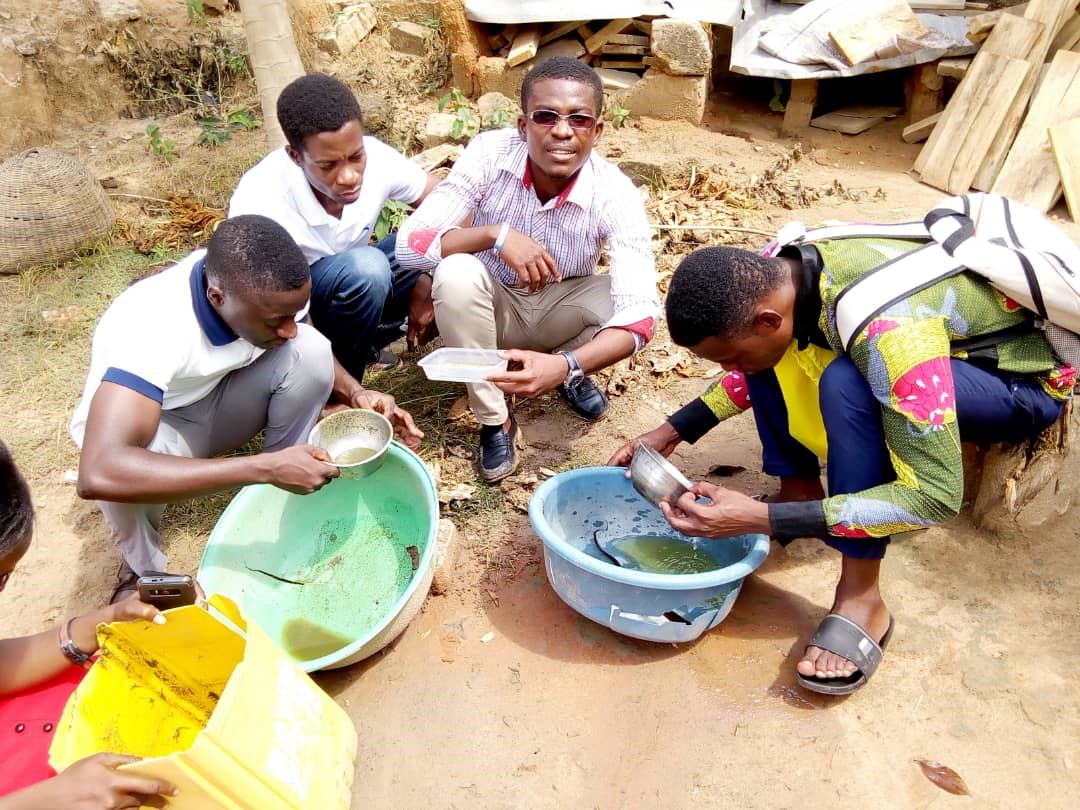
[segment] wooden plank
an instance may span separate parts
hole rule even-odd
[[[834,111],[811,119],[810,125],[817,128],[835,131],[845,134],[854,135],[862,132],[901,112],[899,107],[879,107],[877,108],[846,108]]]
[[[648,46],[612,44],[606,44],[600,50],[601,54],[608,55],[634,55],[641,56],[648,55],[650,51]]]
[[[619,70],[643,70],[645,67],[641,61],[637,61],[625,59],[610,59],[602,58],[599,63],[600,67]]]
[[[989,59],[991,55],[1012,58],[1023,58],[1044,27],[1040,24],[1014,15],[1002,19],[975,57],[966,75],[960,82],[939,123],[915,161],[914,168],[919,174],[923,173],[928,163],[933,162],[937,164],[936,171],[946,173],[940,176],[943,183],[948,170],[939,164],[944,158],[938,155],[937,151],[949,149],[941,140],[947,131],[950,138],[956,138],[971,126],[971,121],[960,120],[958,116],[965,115],[972,119],[979,114],[979,106],[969,103],[976,89],[972,84],[982,81],[986,68],[979,68],[979,63]],[[1001,104],[1008,103],[997,98],[994,103]],[[945,150],[941,154],[951,154]],[[956,153],[951,153],[954,160]]]
[[[1074,13],[1063,25],[1051,45],[1048,53],[1053,54],[1060,50],[1072,50],[1080,40],[1080,14]]]
[[[1050,127],[1049,136],[1062,182],[1064,192],[1070,215],[1075,222],[1080,222],[1080,117]]]
[[[862,17],[829,32],[829,38],[850,66],[873,58],[896,37],[917,40],[927,35],[927,29],[913,12],[905,0],[893,0],[872,17]]]
[[[923,167],[919,171],[923,182],[954,194],[966,192],[978,168],[986,147],[994,136],[1012,98],[1016,93],[1027,74],[1029,66],[1025,61],[983,51],[979,54],[919,156]],[[1003,98],[1006,103],[993,103]]]
[[[926,139],[930,134],[940,119],[943,114],[941,111],[909,125],[905,127],[902,133],[902,139],[908,143],[916,143]]]
[[[541,46],[558,39],[576,30],[588,21],[573,21],[564,23],[557,24],[541,35],[540,42]]]
[[[907,100],[907,119],[909,123],[921,120],[941,110],[942,106],[944,80],[938,73],[936,67],[933,63],[923,63],[913,67],[910,75],[905,85]]]
[[[937,71],[940,76],[951,78],[962,79],[971,63],[973,57],[953,57],[940,59],[937,63]]]
[[[1069,51],[1059,51],[1055,56],[1012,147],[992,188],[992,192],[1031,206],[1043,212],[1048,211],[1061,196],[1061,178],[1054,159],[1048,133],[1051,126],[1080,116],[1080,54]]]
[[[790,97],[787,103],[784,117],[781,127],[781,133],[790,134],[800,131],[809,125],[817,99],[818,79],[792,79]]]
[[[613,45],[631,45],[644,46],[648,47],[650,44],[650,37],[637,34],[615,34],[608,39],[608,44]]]
[[[1038,67],[1046,60],[1049,47],[1064,21],[1075,8],[1077,0],[1030,0],[1025,15],[1026,19],[1040,23],[1044,26],[1035,42],[1031,47],[1026,57],[1031,69],[1009,107],[996,135],[987,150],[981,166],[973,181],[974,188],[985,191],[992,187],[1008,154],[1020,125],[1038,78]],[[991,42],[994,33],[986,41]],[[1000,21],[995,32],[1001,27]]]
[[[633,27],[637,30],[647,35],[651,36],[652,24],[650,20],[634,19],[633,22]]]
[[[540,36],[540,29],[538,25],[530,25],[521,29],[512,42],[507,59],[507,65],[511,67],[521,64],[535,57],[539,46]]]
[[[594,34],[586,39],[584,43],[587,51],[591,54],[595,55],[599,53],[604,44],[606,44],[610,37],[621,32],[632,23],[632,19],[627,18],[623,19],[617,19],[610,22]]]
[[[999,20],[1006,14],[1018,16],[1022,16],[1026,10],[1027,2],[1014,6],[990,11],[970,17],[968,21],[967,38],[975,44],[985,40]]]

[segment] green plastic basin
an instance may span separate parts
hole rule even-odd
[[[220,593],[236,601],[245,615],[279,642],[305,671],[346,666],[375,653],[401,633],[422,605],[432,580],[438,513],[435,485],[426,467],[415,454],[395,441],[383,466],[375,473],[363,479],[337,478],[312,495],[294,495],[267,484],[244,487],[227,507],[212,532],[199,564],[198,579],[207,594]]]

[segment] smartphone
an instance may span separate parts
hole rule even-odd
[[[196,594],[193,578],[188,575],[180,575],[161,574],[138,577],[137,588],[140,600],[145,603],[150,604],[162,611],[178,607],[195,604]]]

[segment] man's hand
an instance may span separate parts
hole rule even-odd
[[[746,495],[706,482],[698,482],[686,493],[681,496],[674,507],[665,501],[661,501],[660,508],[672,527],[686,535],[693,537],[724,538],[747,533],[760,533],[769,534],[771,530],[767,505]],[[706,503],[700,503],[696,500],[700,495],[710,500]]]
[[[529,397],[535,397],[554,389],[565,380],[569,370],[567,359],[561,355],[524,350],[513,349],[500,352],[500,357],[505,357],[512,363],[520,363],[520,369],[489,375],[486,380],[495,384],[504,392]]]
[[[118,621],[144,620],[158,624],[164,624],[167,620],[156,607],[141,601],[137,592],[128,597],[105,608],[107,615],[101,620],[107,623]]]
[[[432,285],[432,277],[426,273],[420,273],[411,294],[408,316],[407,347],[410,352],[415,352],[432,340],[438,335],[438,329],[435,318],[435,312],[431,295]]]
[[[118,766],[137,761],[136,757],[107,753],[99,753],[78,761],[55,777],[24,791],[29,803],[19,804],[22,794],[13,794],[11,807],[48,807],[69,810],[114,810],[120,808],[140,808],[145,802],[159,806],[162,797],[176,795],[176,788],[168,781],[125,774],[115,770]]]
[[[555,260],[541,244],[511,228],[508,232],[499,255],[518,275],[520,286],[527,287],[530,293],[536,292],[550,282],[554,283],[561,280],[561,274]]]
[[[637,448],[641,444],[647,444],[666,458],[671,454],[682,440],[675,428],[666,421],[651,431],[641,434],[619,448],[607,462],[607,466],[621,466],[628,467]],[[629,469],[626,476],[629,477]]]
[[[410,413],[397,406],[392,395],[361,388],[353,393],[350,398],[350,406],[354,408],[370,409],[379,413],[386,417],[390,422],[398,439],[414,450],[419,446],[424,434],[416,425]]]
[[[309,444],[292,446],[272,453],[264,454],[265,461],[269,463],[267,482],[294,494],[311,494],[339,475],[339,469],[330,463],[332,460],[326,451]]]

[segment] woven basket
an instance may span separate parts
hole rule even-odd
[[[112,205],[97,179],[74,157],[50,149],[34,148],[14,156],[0,164],[0,274],[12,274],[31,266],[58,260],[75,250],[108,234],[115,219]]]

